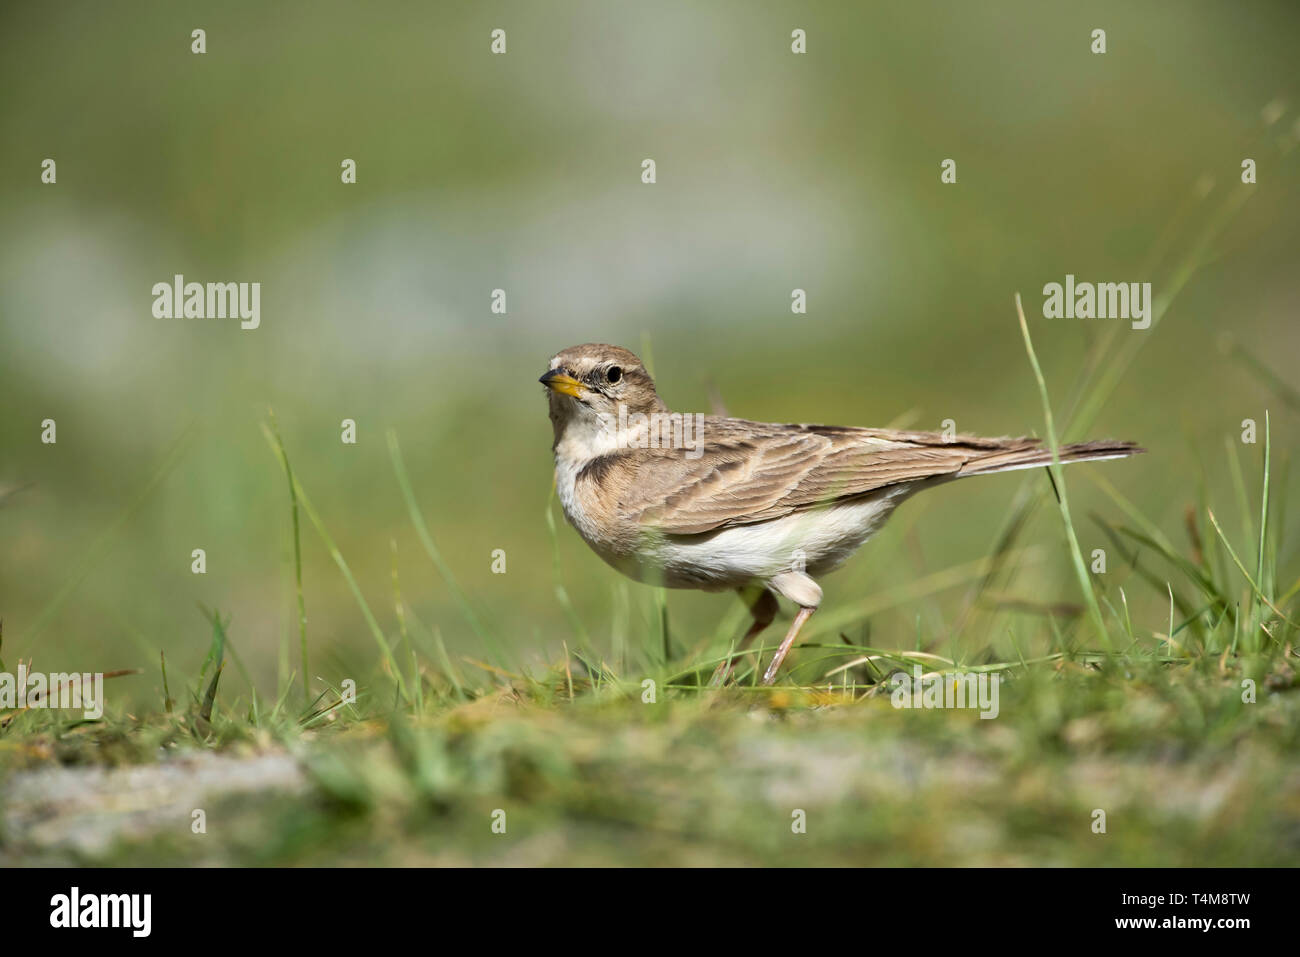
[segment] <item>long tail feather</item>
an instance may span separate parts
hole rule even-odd
[[[1028,447],[997,450],[970,460],[957,473],[958,477],[1048,466],[1052,463],[1051,449],[1040,445]],[[1123,458],[1147,451],[1131,442],[1108,440],[1100,440],[1065,445],[1060,448],[1060,459],[1063,464],[1075,462]]]

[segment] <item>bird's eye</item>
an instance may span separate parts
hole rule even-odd
[[[612,384],[619,382],[622,376],[622,371],[620,367],[616,366],[612,366],[607,370],[606,375],[608,382]]]

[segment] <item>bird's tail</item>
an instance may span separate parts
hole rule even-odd
[[[986,454],[972,458],[956,473],[958,477],[1048,466],[1052,464],[1052,450],[1042,445],[1040,440],[1026,440],[1027,444],[1016,447],[993,449]],[[1109,440],[1100,440],[1063,445],[1059,450],[1061,464],[1076,462],[1123,458],[1147,451],[1132,442]]]

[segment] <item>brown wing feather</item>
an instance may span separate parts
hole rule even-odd
[[[721,528],[771,520],[801,510],[850,499],[888,486],[1047,464],[1052,458],[1039,439],[1028,437],[989,438],[963,435],[949,438],[940,433],[793,424],[771,424],[717,417],[704,417],[704,455],[692,459],[681,449],[631,449],[604,456],[587,467],[582,493],[600,500],[602,511],[615,514],[620,525],[672,534],[697,534]],[[1090,442],[1061,448],[1063,461],[1112,457],[1143,451],[1126,442]]]
[[[770,520],[800,510],[852,498],[886,486],[956,474],[974,458],[1000,452],[1033,448],[1034,439],[991,439],[963,436],[949,440],[936,433],[805,425],[785,425],[706,417],[704,421],[705,455],[692,460],[681,450],[630,450],[620,454],[618,464],[626,480],[613,484],[636,491],[616,504],[625,521],[670,534],[694,534],[730,526]]]

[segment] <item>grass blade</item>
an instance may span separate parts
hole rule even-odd
[[[1208,513],[1212,525],[1231,558],[1250,586],[1255,596],[1293,627],[1297,627],[1296,623],[1292,621],[1265,596],[1228,541],[1212,511]]]
[[[309,679],[310,674],[306,626],[307,622],[303,589],[299,510],[296,488],[291,467],[281,437],[273,411],[268,410],[275,448],[285,473],[290,494],[296,590],[299,620],[301,665],[303,678],[303,690],[305,698],[310,696]]]
[[[1047,436],[1052,455],[1051,471],[1054,477],[1059,496],[1058,503],[1070,548],[1070,552],[1076,575],[1084,595],[1090,618],[1099,637],[1107,651],[1113,651],[1108,631],[1090,581],[1070,516],[1068,500],[1059,453],[1059,446],[1045,381],[1032,344],[1020,297],[1017,292],[1015,299],[1022,334],[1038,387],[1043,407]]]
[[[410,700],[399,668],[381,629],[362,593],[351,570],[310,501],[298,479],[294,476],[293,481],[296,496],[332,558],[344,577],[383,656],[405,700]],[[274,452],[276,448],[276,439],[268,426],[264,423],[262,427],[263,434]]]
[[[395,430],[389,429],[387,433],[387,442],[394,471],[408,509],[408,513],[422,545],[475,634],[492,652],[497,658],[501,657],[494,637],[483,625],[433,540],[417,502],[406,470]]]

